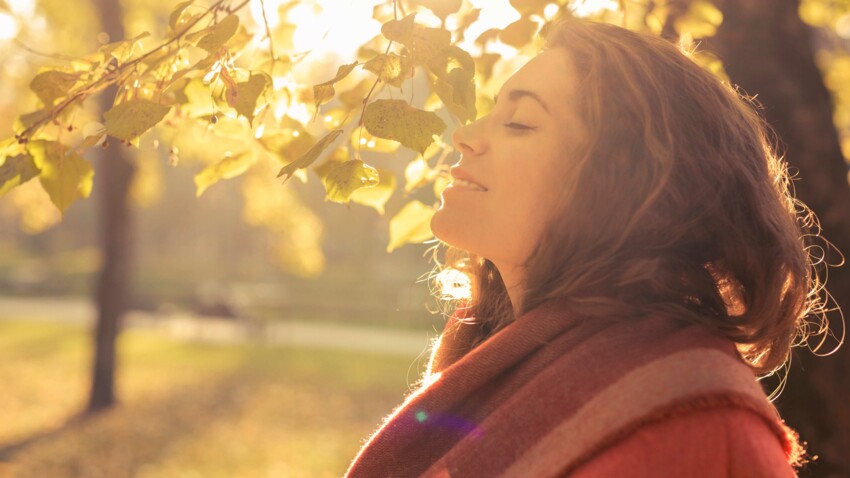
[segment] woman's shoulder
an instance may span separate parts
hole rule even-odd
[[[611,476],[650,477],[663,477],[668,476],[718,478],[722,477],[789,478],[797,476],[784,454],[782,444],[776,435],[759,415],[746,409],[734,407],[717,407],[686,412],[643,425],[627,436],[569,474],[569,478],[598,478]]]

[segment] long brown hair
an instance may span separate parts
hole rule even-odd
[[[549,28],[545,48],[561,50],[570,57],[579,78],[575,106],[589,133],[570,153],[570,172],[565,172],[563,192],[554,205],[555,215],[525,265],[527,275],[520,315],[555,297],[566,298],[573,312],[587,318],[628,319],[647,314],[661,314],[707,325],[736,343],[741,356],[757,374],[769,375],[788,361],[791,347],[805,343],[817,324],[817,334],[827,333],[822,285],[811,252],[813,239],[822,239],[813,211],[794,197],[787,164],[777,152],[775,136],[757,111],[753,101],[696,64],[685,51],[663,39],[607,24],[571,19]],[[432,293],[446,300],[444,312],[463,306],[478,328],[470,347],[474,347],[515,319],[510,299],[495,264],[485,258],[440,242],[433,249]],[[468,297],[444,297],[447,282],[468,282]],[[438,258],[441,245],[446,245],[444,261]]]

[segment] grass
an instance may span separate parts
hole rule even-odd
[[[208,345],[177,342],[149,332],[127,331],[120,340],[118,389],[122,403],[115,409],[86,420],[73,419],[84,406],[87,393],[90,340],[86,330],[72,326],[21,320],[2,320],[0,330],[0,477],[146,477],[308,477],[341,476],[363,441],[387,413],[402,400],[409,383],[418,377],[423,361],[349,353],[239,345]]]

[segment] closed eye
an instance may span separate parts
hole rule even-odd
[[[514,122],[510,122],[503,125],[508,128],[524,131],[537,129],[534,127]]]

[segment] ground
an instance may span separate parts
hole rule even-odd
[[[88,387],[89,337],[85,326],[32,320],[0,320],[0,477],[144,477],[306,477],[341,476],[365,438],[398,403],[424,367],[424,357],[368,354],[348,351],[245,344],[202,344],[173,339],[154,331],[128,330],[120,340],[118,389],[122,403],[113,410],[82,422],[74,418],[84,406]]]

